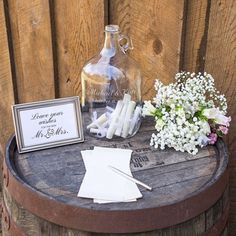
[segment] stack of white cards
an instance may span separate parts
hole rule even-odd
[[[89,150],[81,151],[86,170],[86,172],[78,193],[78,197],[91,198],[97,203],[125,202],[129,202],[136,201],[137,199],[142,197],[142,195],[135,183],[116,173],[110,168],[111,166],[116,168],[127,174],[132,176],[130,168],[130,162],[132,150],[112,148],[94,147],[94,150]]]

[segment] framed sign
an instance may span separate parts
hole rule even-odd
[[[12,108],[14,125],[15,127],[16,139],[19,153],[27,152],[36,150],[43,149],[75,143],[84,141],[82,121],[80,106],[79,97],[68,97],[70,98],[65,98],[36,102],[21,104],[13,105]]]

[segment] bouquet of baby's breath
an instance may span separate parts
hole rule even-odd
[[[150,145],[156,148],[165,149],[165,147],[172,147],[178,151],[186,151],[192,154],[196,154],[198,151],[198,147],[202,147],[208,144],[214,144],[217,140],[217,138],[227,134],[229,125],[231,118],[225,116],[227,112],[227,104],[225,96],[220,94],[215,87],[213,77],[205,72],[204,74],[200,73],[181,72],[176,74],[175,78],[176,82],[165,86],[157,79],[155,83],[155,88],[157,92],[156,96],[153,100],[153,104],[151,101],[144,101],[143,116],[152,116],[155,118],[157,134],[152,134]]]

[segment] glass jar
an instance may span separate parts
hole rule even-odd
[[[98,137],[105,137],[109,139],[118,136],[125,138],[132,136],[138,131],[141,121],[141,74],[140,69],[136,61],[135,61],[125,53],[130,49],[132,49],[132,42],[128,37],[120,34],[119,27],[116,25],[107,25],[105,28],[105,40],[104,45],[99,54],[95,56],[86,63],[82,70],[81,75],[82,95],[81,100],[83,113],[88,133],[89,133]]]

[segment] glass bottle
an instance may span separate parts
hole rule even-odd
[[[109,129],[109,121],[111,123],[112,114],[116,108],[119,100],[125,100],[127,97],[134,101],[136,106],[141,106],[141,74],[140,69],[136,61],[129,57],[126,53],[129,49],[133,49],[131,40],[126,36],[120,34],[119,27],[116,25],[107,25],[105,28],[105,40],[104,45],[99,54],[95,56],[86,63],[83,68],[81,74],[82,95],[81,100],[84,119],[85,123],[90,124],[95,122],[102,115],[109,119],[105,119],[108,125],[104,124],[102,128],[100,123],[99,123],[89,127],[88,128],[89,133],[95,134],[98,137],[102,137],[106,136],[107,129]],[[141,116],[139,113],[139,119],[132,132],[130,131],[127,137],[133,136],[138,130],[141,120]],[[116,125],[122,121],[116,120]],[[95,132],[90,132],[92,126]],[[123,118],[125,117],[125,113],[123,110]],[[119,117],[121,115],[121,111],[118,114]],[[122,135],[121,136],[126,137],[126,135]],[[112,137],[117,135],[113,134]]]

